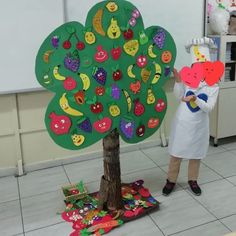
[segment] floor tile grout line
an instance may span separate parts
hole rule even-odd
[[[25,235],[24,221],[23,214],[23,209],[21,199],[20,188],[19,179],[17,176],[17,184],[18,190],[19,200],[20,208],[21,218],[22,224],[23,234]]]
[[[43,229],[44,229],[54,226],[62,224],[66,223],[64,222],[66,221],[63,221],[53,224],[42,227],[37,228],[24,232],[27,233],[28,233],[36,231]],[[71,227],[73,231],[72,224],[71,226]],[[67,222],[68,224],[70,223],[68,222]]]
[[[218,222],[217,218],[216,220],[214,220],[201,224],[194,226],[184,230],[169,234],[166,236],[173,236],[173,235],[181,233],[195,228],[206,225],[211,223]]]
[[[165,236],[165,234],[162,230],[154,220],[150,214],[149,213],[147,214],[156,227],[158,228],[163,235],[164,236]]]
[[[150,157],[141,149],[139,150],[150,160],[158,167],[161,167]]]
[[[232,184],[232,182],[231,182],[226,178],[231,178],[229,177],[225,177],[209,166],[205,163],[202,162],[203,164],[214,172],[218,175],[222,177],[222,179],[227,181],[229,183],[235,186],[236,185]],[[234,176],[234,175],[233,174],[233,176]]]
[[[71,182],[66,170],[63,164],[62,167],[67,178],[69,182],[70,185],[71,183]]]
[[[208,212],[214,217],[218,220],[219,220],[217,216],[215,215],[214,214],[214,213],[210,211],[207,207],[194,197],[192,193],[187,189],[184,191],[194,200],[198,203]]]

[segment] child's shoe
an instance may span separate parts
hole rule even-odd
[[[175,183],[171,182],[167,179],[166,181],[166,185],[164,187],[162,191],[163,195],[168,196],[173,190],[175,186]]]
[[[200,196],[201,194],[201,189],[198,184],[197,181],[195,181],[189,180],[188,183],[192,191],[195,195]]]

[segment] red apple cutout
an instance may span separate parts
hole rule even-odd
[[[96,131],[100,133],[104,133],[110,130],[112,124],[112,120],[110,118],[106,117],[93,123],[93,126]]]
[[[114,81],[117,81],[121,79],[122,77],[122,71],[118,69],[117,70],[113,72],[112,76]]]
[[[125,40],[129,40],[133,38],[133,33],[132,29],[129,28],[123,32],[123,35]]]
[[[203,63],[203,70],[205,81],[209,86],[213,86],[214,84],[218,83],[220,79],[224,72],[224,65],[221,61],[217,61],[213,62],[208,61]]]
[[[161,112],[165,110],[166,108],[166,102],[165,104],[164,100],[160,99],[158,99],[157,103],[155,107],[155,108],[157,112]]]
[[[111,51],[111,55],[114,60],[118,60],[120,58],[122,51],[121,47],[116,47],[118,48],[112,48]]]
[[[90,109],[93,113],[97,114],[102,112],[103,110],[103,106],[100,102],[96,102],[96,103],[90,105]]]
[[[147,64],[148,60],[147,62],[147,57],[145,55],[141,55],[139,56],[138,56],[136,60],[136,64],[141,68],[144,68]]]
[[[63,86],[66,90],[70,91],[76,88],[77,84],[75,80],[71,77],[67,77],[64,81]]]
[[[54,112],[51,112],[49,116],[50,120],[51,118],[50,127],[51,131],[57,135],[61,135],[66,134],[68,133],[71,126],[71,121],[67,116],[63,115],[58,115]]]

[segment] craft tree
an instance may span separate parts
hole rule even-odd
[[[88,14],[85,26],[77,22],[66,23],[54,30],[46,39],[41,46],[36,59],[36,76],[41,85],[56,94],[48,105],[45,117],[46,127],[52,139],[59,145],[65,148],[75,150],[87,147],[102,139],[104,139],[104,155],[119,156],[119,142],[115,141],[120,135],[125,142],[132,143],[137,143],[149,137],[160,127],[167,108],[167,101],[165,93],[162,88],[164,84],[168,79],[173,68],[176,55],[176,47],[171,35],[162,27],[152,26],[145,30],[140,12],[133,4],[123,0],[103,1],[92,7]],[[117,172],[113,171],[114,175],[119,174],[119,159],[111,161],[117,163]]]

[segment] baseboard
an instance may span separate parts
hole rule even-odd
[[[16,175],[17,172],[17,168],[15,167],[10,167],[6,168],[0,168],[0,177],[12,176]]]
[[[26,173],[38,170],[50,168],[69,164],[100,158],[102,158],[103,154],[102,151],[95,151],[97,152],[93,152],[82,154],[79,156],[71,156],[60,159],[44,161],[31,164],[25,164],[24,167],[24,173]],[[134,144],[130,144],[126,145],[126,144],[122,145],[120,149],[120,153],[124,153],[128,152],[135,151],[142,149],[149,148],[157,146],[160,146],[161,142],[160,138],[155,140],[145,141],[140,143]],[[12,175],[15,175],[17,171],[17,168],[7,168],[5,169],[0,169],[0,177]]]

